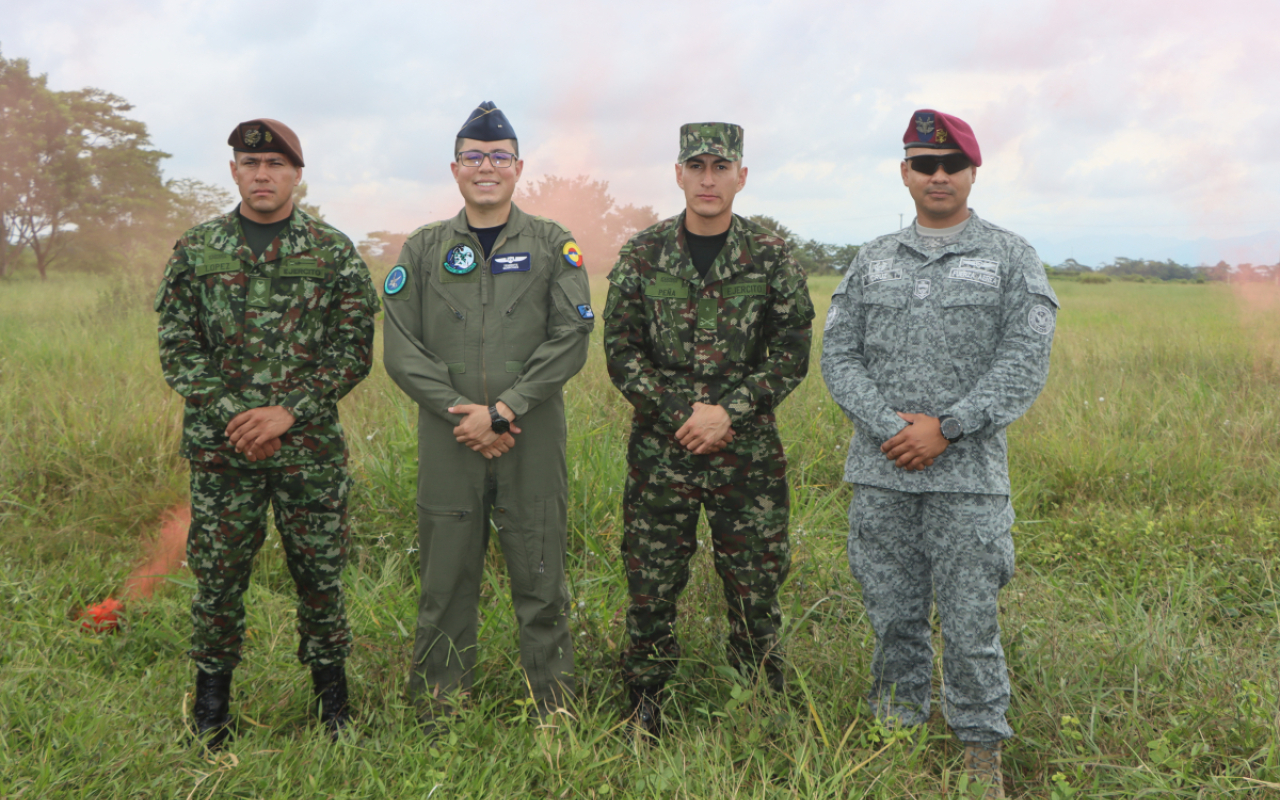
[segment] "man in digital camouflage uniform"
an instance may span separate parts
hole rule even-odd
[[[901,175],[917,207],[913,225],[862,246],[834,295],[825,327],[822,369],[831,394],[855,425],[844,477],[856,487],[850,510],[849,559],[876,635],[870,698],[878,716],[902,725],[922,725],[929,717],[932,664],[929,611],[936,598],[945,645],[943,707],[950,725],[965,744],[965,762],[972,776],[988,782],[987,797],[1001,797],[1000,742],[1013,734],[1005,718],[1010,692],[997,618],[997,594],[1014,573],[1014,553],[1005,428],[1028,409],[1046,382],[1058,303],[1037,254],[1023,238],[979,218],[966,204],[982,156],[970,126],[957,118],[931,110],[915,111],[906,133]]]
[[[349,722],[345,665],[351,644],[340,577],[350,549],[346,505],[351,482],[337,404],[370,370],[378,300],[367,270],[348,237],[298,208],[291,199],[303,167],[302,149],[294,131],[276,120],[258,119],[238,124],[228,139],[235,153],[230,170],[243,199],[235,210],[188,230],[177,242],[156,297],[160,358],[166,381],[186,399],[181,454],[190,461],[192,514],[186,560],[196,578],[191,656],[196,662],[195,732],[213,749],[228,736],[230,677],[240,661],[245,625],[242,595],[248,586],[253,559],[265,539],[267,505],[271,504],[297,594],[298,659],[310,667],[322,721],[332,737]]]
[[[773,413],[808,372],[813,310],[804,275],[780,236],[731,212],[735,195],[745,186],[742,127],[725,122],[683,125],[675,179],[686,195],[686,211],[637,234],[625,245],[609,278],[604,341],[609,376],[634,408],[624,500],[623,553],[631,598],[627,620],[631,642],[620,658],[631,700],[630,723],[643,734],[661,736],[661,697],[681,653],[675,630],[678,596],[687,584],[700,510],[705,509],[728,610],[730,663],[752,676],[763,663],[768,684],[780,689],[784,677],[778,645],[780,612],[776,596],[789,568],[789,500],[785,459]]]
[[[565,575],[567,535],[566,429],[562,388],[584,365],[594,320],[583,256],[569,231],[556,222],[524,213],[510,201],[523,167],[514,130],[502,111],[487,101],[475,109],[457,136],[451,168],[465,205],[455,217],[426,225],[410,235],[385,284],[385,365],[390,376],[418,406],[418,524],[421,589],[409,693],[426,728],[439,731],[457,693],[471,687],[476,657],[479,595],[491,524],[496,530],[507,565],[512,600],[519,626],[521,660],[540,718],[562,706],[574,691],[573,643],[567,616],[569,597]]]

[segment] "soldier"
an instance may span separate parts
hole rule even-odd
[[[569,231],[556,222],[524,213],[510,199],[523,169],[514,130],[502,111],[489,101],[476,108],[457,135],[451,169],[465,204],[454,218],[430,223],[411,234],[384,285],[387,315],[385,365],[391,377],[419,407],[418,525],[421,589],[409,693],[427,730],[438,730],[453,709],[453,695],[470,687],[476,658],[479,594],[491,523],[496,530],[507,565],[514,608],[519,625],[521,661],[541,718],[568,701],[574,689],[573,644],[567,616],[569,598],[565,577],[567,525],[566,431],[562,387],[583,367],[594,319],[582,254]]]
[[[936,598],[945,645],[943,706],[949,723],[965,746],[965,763],[972,776],[988,783],[987,797],[1001,797],[1001,741],[1013,735],[1005,717],[1010,690],[999,632],[996,598],[1015,570],[1005,428],[1028,409],[1046,382],[1058,303],[1039,258],[1026,240],[979,218],[966,204],[982,156],[969,124],[934,110],[919,110],[907,127],[901,174],[918,210],[913,225],[863,246],[835,292],[825,327],[822,369],[831,395],[855,425],[844,476],[854,486],[847,553],[876,636],[870,699],[879,717],[903,725],[922,725],[929,717],[932,664],[929,611]]]
[[[269,118],[239,123],[227,140],[235,152],[230,171],[243,200],[235,210],[190,229],[177,242],[157,294],[160,359],[166,381],[186,399],[181,454],[190,461],[192,514],[186,560],[196,578],[191,657],[197,662],[194,731],[211,748],[221,747],[228,734],[231,673],[239,663],[245,625],[243,600],[254,557],[266,538],[266,509],[270,502],[297,593],[298,658],[310,667],[321,720],[333,738],[350,722],[344,664],[352,645],[340,578],[350,549],[346,503],[351,484],[337,402],[370,372],[378,300],[366,267],[347,236],[296,207],[291,197],[304,168],[301,145],[290,127]]]
[[[701,123],[682,126],[675,180],[686,195],[686,211],[637,234],[624,247],[609,278],[604,344],[610,377],[634,408],[623,509],[624,525],[622,547],[631,598],[627,621],[631,641],[620,660],[629,691],[631,724],[642,734],[661,736],[661,695],[681,653],[674,629],[677,598],[687,582],[700,510],[705,507],[730,621],[728,661],[750,677],[763,663],[768,685],[781,689],[784,674],[777,641],[781,613],[775,596],[789,569],[789,500],[785,459],[773,412],[808,372],[813,310],[804,276],[783,238],[732,212],[733,199],[746,183],[747,168],[742,165],[743,129],[730,123]]]

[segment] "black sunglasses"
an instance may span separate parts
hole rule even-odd
[[[912,156],[905,159],[913,170],[928,175],[934,175],[940,165],[947,174],[955,174],[973,165],[968,157],[962,153],[953,153],[941,156],[935,155],[922,155]]]

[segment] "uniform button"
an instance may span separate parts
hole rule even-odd
[[[505,508],[496,508],[497,512],[501,514],[504,513],[505,513]]]

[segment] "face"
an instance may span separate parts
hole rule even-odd
[[[292,211],[292,192],[301,180],[302,169],[294,166],[287,156],[277,153],[237,153],[230,165],[233,179],[237,185],[242,199],[241,214],[254,221],[263,223],[274,222],[287,217]]]
[[[485,158],[479,167],[467,167],[459,164],[455,155],[451,170],[467,205],[482,208],[494,208],[504,206],[510,202],[523,168],[523,162],[517,158],[512,166],[505,168],[495,168],[490,158]],[[515,140],[503,140],[487,142],[464,138],[457,152],[478,151],[485,153],[502,152],[516,154],[517,148]]]
[[[919,222],[926,227],[947,227],[958,224],[968,217],[967,199],[976,177],[976,167],[971,166],[954,174],[949,174],[940,167],[930,176],[914,170],[905,160],[900,164],[903,183],[908,189],[915,203]],[[906,153],[907,157],[918,155],[943,155],[962,152],[956,149],[909,148]]]
[[[702,154],[676,165],[677,183],[685,193],[688,212],[710,220],[731,214],[734,197],[744,188],[749,169],[742,166],[740,161],[733,162],[711,154]]]

